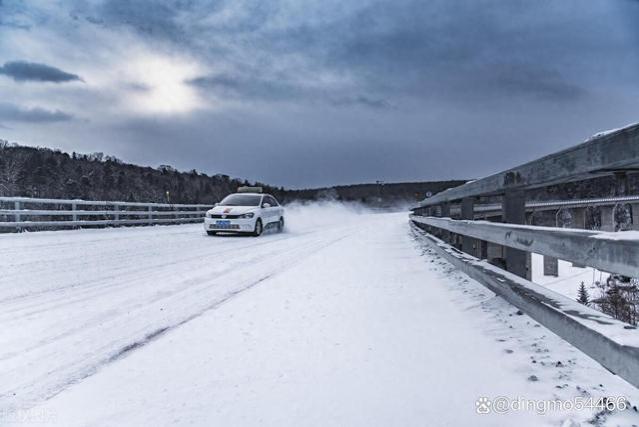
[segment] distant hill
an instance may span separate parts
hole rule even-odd
[[[80,154],[75,152],[70,154],[48,148],[20,146],[0,139],[0,196],[17,196],[70,199],[105,200],[175,203],[198,203],[213,204],[242,185],[261,186],[282,201],[333,199],[345,201],[354,201],[379,206],[410,202],[423,199],[428,192],[436,193],[450,187],[460,185],[465,181],[449,181],[348,185],[315,189],[287,190],[256,182],[251,182],[219,174],[211,176],[197,171],[181,172],[166,164],[156,168],[127,164],[116,158],[102,153]]]

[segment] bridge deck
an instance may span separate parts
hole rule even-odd
[[[164,425],[170,423],[204,425],[533,425],[591,418],[595,411],[555,412],[543,418],[530,411],[476,415],[475,404],[477,397],[520,396],[530,399],[569,399],[587,392],[595,396],[627,396],[635,405],[639,400],[637,391],[515,309],[420,246],[411,236],[405,214],[354,214],[347,212],[291,212],[289,231],[256,239],[237,237],[207,238],[198,225],[0,235],[0,412],[30,407],[59,425]],[[621,423],[633,414],[625,413],[607,421]]]

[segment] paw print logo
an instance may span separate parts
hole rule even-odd
[[[490,400],[486,397],[479,397],[476,402],[476,412],[479,414],[486,414],[490,413],[491,404],[492,404]]]

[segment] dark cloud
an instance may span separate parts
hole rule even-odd
[[[0,73],[9,77],[18,82],[32,81],[60,83],[74,81],[83,81],[78,75],[68,73],[57,68],[44,64],[22,61],[6,62],[0,69]]]
[[[527,66],[519,64],[509,64],[503,67],[495,67],[494,72],[494,80],[492,86],[492,90],[501,90],[513,93],[531,94],[539,97],[557,101],[574,101],[587,94],[587,90],[573,83],[568,79],[562,77],[560,73],[554,70],[547,68],[540,68],[533,66]]]
[[[311,103],[322,103],[335,106],[363,106],[373,108],[391,108],[391,103],[384,99],[358,94],[350,96],[333,93],[325,88],[304,85],[299,82],[287,81],[286,76],[276,79],[267,80],[255,75],[244,77],[238,75],[220,74],[219,75],[203,76],[189,80],[188,83],[196,87],[212,92],[221,97],[255,101],[293,101]]]
[[[450,80],[444,86],[448,94],[438,93],[438,96],[445,98],[452,103],[462,103],[467,102],[473,104],[484,102],[489,99],[502,105],[507,104],[515,100],[523,100],[533,103],[560,103],[573,104],[580,101],[589,96],[590,92],[588,88],[574,79],[567,78],[551,66],[538,66],[534,64],[522,64],[514,63],[488,63],[475,66],[473,70],[472,76],[449,76],[454,80]],[[437,90],[431,88],[431,93]]]
[[[548,2],[535,2],[482,0],[473,2],[449,1],[406,1],[400,6],[387,2],[374,2],[348,19],[333,22],[324,27],[292,31],[279,36],[285,49],[306,50],[323,58],[330,66],[345,72],[356,73],[362,83],[401,96],[440,96],[444,99],[472,102],[489,97],[511,97],[574,101],[587,92],[582,86],[582,77],[596,72],[596,67],[584,67],[590,59],[595,60],[608,55],[590,35],[575,31],[579,20],[572,7],[554,8],[554,16],[547,16]],[[303,37],[294,37],[302,32]]]
[[[74,16],[81,15],[90,23],[105,27],[114,27],[122,26],[131,28],[142,35],[152,39],[168,39],[180,44],[191,44],[192,29],[190,23],[185,25],[179,21],[179,15],[195,11],[210,12],[215,10],[217,4],[222,2],[212,1],[170,0],[142,0],[138,1],[120,0],[106,0],[95,4],[83,2],[79,2],[74,9]]]
[[[205,14],[220,9],[220,2],[183,1],[168,2],[156,7],[155,2],[129,2],[111,0],[104,3],[100,12],[106,21],[127,25],[152,38],[169,38],[183,48],[190,46],[197,40],[207,42],[196,45],[198,55],[231,64],[237,70],[193,80],[193,84],[228,97],[279,101],[283,100],[316,101],[322,98],[334,106],[353,105],[380,107],[403,103],[397,99],[404,97],[422,98],[443,97],[445,101],[464,104],[507,99],[559,102],[574,102],[590,92],[583,80],[600,72],[602,59],[612,54],[600,39],[607,23],[596,22],[600,10],[580,11],[575,1],[568,1],[561,5],[544,2],[490,0],[464,1],[436,0],[428,2],[407,0],[399,4],[381,1],[362,1],[322,20],[293,20],[286,26],[266,25],[284,6],[277,2],[247,2],[240,19],[232,19],[205,28],[181,17]],[[327,72],[351,77],[355,86],[349,89],[325,87],[315,91],[312,84],[300,84],[299,77],[303,72],[313,79],[311,69],[319,74]],[[298,59],[283,67],[290,57]],[[577,30],[582,25],[590,31]]]
[[[175,21],[177,14],[182,8],[187,7],[190,2],[172,1],[136,1],[132,2],[127,0],[108,0],[101,3],[97,11],[98,15],[94,17],[94,21],[102,24],[121,25],[128,25],[150,36],[155,37],[167,34],[175,34],[178,36],[183,33],[182,29]]]
[[[46,88],[65,94],[64,111],[80,111],[96,120],[85,126],[90,138],[78,135],[79,121],[72,121],[68,133],[57,136],[80,146],[91,139],[94,148],[145,164],[173,163],[184,169],[196,168],[209,172],[224,172],[291,186],[319,185],[357,181],[462,178],[484,175],[579,142],[592,133],[638,120],[636,102],[639,95],[639,0],[590,0],[586,8],[582,0],[351,0],[310,0],[300,7],[296,2],[273,0],[100,0],[71,0],[60,7],[60,20],[47,19],[52,9],[39,10],[22,1],[0,11],[0,22],[46,29],[46,34],[77,43],[78,51],[84,49],[102,53],[131,42],[137,52],[180,62],[193,61],[202,76],[187,81],[210,106],[166,116],[104,112],[104,104],[83,89],[73,96],[70,88]],[[103,97],[113,96],[114,104],[121,91],[142,98],[155,92],[161,83],[146,84],[143,71],[139,76],[121,76],[132,81],[114,79],[113,88],[100,89]],[[101,35],[92,41],[81,38],[92,31]],[[1,57],[22,58],[9,48]],[[92,127],[106,122],[97,133]],[[12,85],[30,91],[29,85]]]
[[[384,99],[374,98],[362,95],[352,97],[338,98],[331,101],[332,104],[336,106],[348,106],[359,105],[366,106],[372,108],[381,109],[392,108],[392,104],[388,101]]]
[[[20,19],[15,17],[20,14],[25,10],[25,5],[21,4],[18,2],[11,2],[9,3],[0,1],[0,27],[6,27],[20,29],[29,29],[30,25],[26,24]]]
[[[0,120],[12,122],[46,123],[67,121],[71,120],[74,116],[58,110],[49,110],[38,107],[32,108],[23,108],[13,104],[4,102],[0,102]]]
[[[126,82],[128,83],[123,83],[123,85],[122,86],[128,90],[135,92],[147,92],[151,90],[150,86],[143,83],[133,82],[135,83]]]
[[[221,96],[245,99],[258,100],[277,100],[290,99],[302,95],[303,90],[289,83],[285,80],[268,80],[255,76],[244,77],[239,75],[219,74],[220,75],[201,76],[188,81],[187,83],[197,87],[215,92]]]
[[[127,25],[151,40],[164,39],[214,63],[222,61],[236,70],[219,75],[201,77],[192,81],[194,85],[234,98],[281,101],[286,100],[313,101],[324,99],[336,107],[347,104],[374,107],[400,104],[395,98],[443,96],[451,102],[468,103],[484,102],[486,98],[532,99],[540,101],[575,101],[589,92],[583,80],[600,71],[602,59],[613,55],[601,40],[608,23],[599,19],[602,7],[584,10],[573,0],[561,3],[514,0],[436,0],[430,1],[406,0],[399,3],[384,1],[357,1],[316,21],[310,13],[307,19],[292,19],[285,25],[267,25],[282,13],[286,16],[286,5],[280,2],[246,1],[240,6],[220,1],[175,0],[171,1],[142,0],[134,2],[122,0],[107,0],[94,7],[84,6],[83,13],[93,21],[106,26]],[[308,69],[321,73],[329,72],[350,76],[356,85],[345,95],[342,87],[313,90],[313,85],[300,85],[299,75],[303,72],[314,78]],[[207,25],[198,21],[201,17],[239,7],[241,12]],[[297,59],[283,67],[289,57]]]

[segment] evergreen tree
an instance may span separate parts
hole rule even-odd
[[[577,300],[578,302],[587,306],[590,302],[588,292],[583,281],[582,281],[579,287]]]

